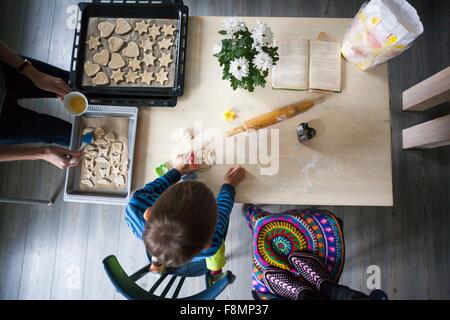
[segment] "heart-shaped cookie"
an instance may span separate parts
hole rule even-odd
[[[114,32],[115,26],[114,24],[107,22],[100,22],[97,27],[100,32],[101,37],[106,38],[108,38]]]
[[[140,54],[138,45],[134,42],[133,41],[129,42],[127,46],[123,51],[123,55],[127,57],[134,58],[138,57],[139,55]]]
[[[100,70],[101,69],[100,65],[96,64],[91,63],[93,62],[87,61],[84,65],[84,69],[86,74],[90,77],[92,77],[96,75]]]
[[[124,44],[124,40],[120,38],[116,37],[112,37],[108,40],[111,52],[117,52],[121,49]]]
[[[108,85],[110,82],[108,76],[103,72],[99,72],[93,79],[93,84],[98,86],[101,85]]]
[[[99,53],[96,53],[93,57],[94,62],[95,62],[103,66],[107,66],[109,61],[110,61],[110,54],[107,50],[103,50]]]
[[[115,30],[116,34],[121,35],[125,34],[131,31],[132,29],[132,27],[129,22],[122,18],[119,18],[116,23],[116,25]]]
[[[126,64],[125,60],[123,58],[120,54],[117,53],[113,53],[111,57],[111,62],[110,60],[108,67],[114,70],[119,69],[125,66]]]

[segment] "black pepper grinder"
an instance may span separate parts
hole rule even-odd
[[[308,124],[309,123],[301,123],[297,128],[297,137],[299,142],[301,143],[305,143],[309,140],[313,138],[316,134],[316,130],[314,128],[310,128]]]

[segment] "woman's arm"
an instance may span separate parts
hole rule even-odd
[[[32,65],[28,65],[22,72],[25,76],[31,80],[35,86],[42,90],[55,93],[58,96],[62,98],[72,90],[62,79],[51,76],[41,72]],[[8,65],[17,70],[25,62],[22,58],[11,49],[7,46],[4,43],[0,42],[0,61]]]
[[[79,165],[81,158],[81,153],[76,152],[66,149],[59,147],[27,147],[5,146],[0,146],[0,162],[5,161],[37,160],[44,160],[56,166],[61,169],[72,167]],[[72,157],[67,157],[68,154]]]

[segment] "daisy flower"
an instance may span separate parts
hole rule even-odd
[[[238,58],[230,62],[230,71],[235,78],[239,80],[241,80],[249,74],[249,65],[248,61],[244,58]]]
[[[220,42],[214,46],[212,50],[213,54],[214,55],[219,54],[222,50],[223,46],[222,48],[222,42]]]
[[[254,42],[262,46],[271,46],[273,43],[273,33],[270,27],[266,24],[264,24],[260,21],[258,21],[255,27],[251,32],[252,33],[251,37],[253,38]]]
[[[273,60],[270,56],[270,55],[265,52],[260,52],[254,57],[253,61],[252,61],[256,68],[257,69],[261,71],[265,71],[269,69],[273,64]]]
[[[224,28],[227,33],[228,36],[233,37],[236,32],[241,31],[246,29],[246,26],[244,22],[238,17],[231,17],[224,20],[223,25]]]

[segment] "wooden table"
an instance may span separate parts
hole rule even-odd
[[[260,175],[259,165],[244,165],[248,172],[248,178],[238,187],[236,201],[264,204],[351,205],[393,206],[391,164],[391,132],[389,106],[389,92],[387,64],[363,72],[343,59],[343,93],[326,95],[325,100],[303,114],[271,127],[279,130],[280,146],[278,174],[270,176]],[[154,167],[170,159],[171,151],[171,133],[176,129],[193,127],[195,121],[202,121],[204,129],[217,128],[223,131],[259,114],[318,95],[307,92],[272,90],[270,75],[265,88],[258,88],[252,93],[241,90],[233,91],[228,82],[221,80],[222,72],[216,59],[212,55],[212,48],[222,37],[216,32],[221,29],[223,17],[190,17],[186,69],[185,94],[179,101],[176,108],[140,108],[133,180],[133,187],[137,188],[154,179]],[[261,17],[260,20],[269,24],[276,36],[296,36],[307,39],[315,39],[322,30],[337,39],[342,39],[351,19]],[[227,165],[216,165],[198,177],[216,192],[220,189]],[[317,136],[306,145],[299,145],[296,136],[296,127],[302,122],[309,122],[318,132]],[[225,122],[223,114],[230,106],[237,109],[239,118],[232,123]],[[257,17],[243,18],[250,28],[256,23]],[[239,149],[244,147],[235,141],[237,137],[233,138]]]

